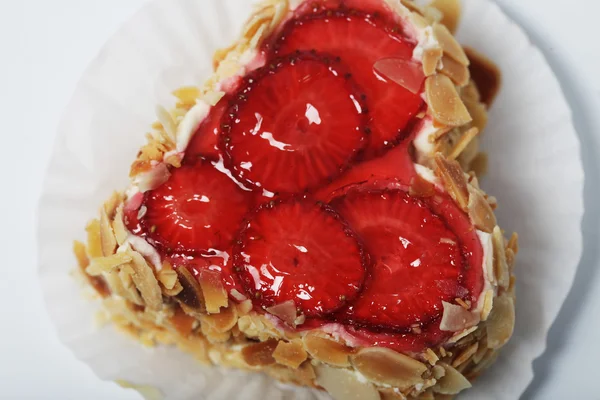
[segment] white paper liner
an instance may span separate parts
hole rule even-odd
[[[70,247],[74,238],[83,238],[83,228],[107,196],[115,189],[125,189],[129,166],[144,140],[143,135],[154,120],[155,104],[172,105],[171,90],[184,85],[199,84],[209,76],[213,50],[231,43],[250,11],[252,3],[247,0],[153,0],[137,13],[106,45],[84,75],[62,119],[39,208],[38,232],[40,276],[48,308],[62,341],[103,380],[119,379],[157,387],[166,397],[176,399],[314,399],[328,396],[306,389],[294,389],[280,385],[262,375],[202,367],[190,357],[173,348],[147,349],[109,327],[95,329],[93,321],[98,305],[84,298],[80,287],[69,273],[76,267]],[[483,187],[499,199],[498,215],[501,226],[509,232],[519,231],[522,247],[517,260],[518,291],[517,323],[514,337],[504,350],[497,364],[463,395],[462,399],[517,399],[533,378],[532,361],[544,351],[547,333],[572,284],[582,247],[580,224],[583,213],[583,175],[578,140],[571,122],[571,114],[555,76],[539,51],[533,47],[522,30],[508,19],[490,0],[464,0],[464,15],[459,34],[460,41],[481,51],[499,64],[504,74],[503,89],[493,109],[483,145],[490,150],[490,174],[483,182]]]

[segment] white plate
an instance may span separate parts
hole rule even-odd
[[[82,298],[80,289],[69,275],[75,264],[71,251],[71,240],[82,237],[85,224],[113,189],[126,187],[128,167],[144,140],[144,134],[154,118],[155,104],[172,105],[170,91],[182,85],[199,84],[209,75],[213,50],[231,42],[250,11],[250,1],[243,0],[154,0],[141,9],[106,45],[84,75],[62,119],[39,210],[38,233],[40,273],[48,308],[62,341],[103,379],[119,379],[155,386],[170,398],[220,399],[281,398],[311,399],[318,396],[309,390],[293,390],[279,386],[263,376],[201,367],[189,357],[171,348],[146,349],[109,328],[94,329],[93,318],[97,305]],[[517,323],[514,337],[497,362],[462,399],[517,399],[533,378],[532,361],[544,351],[547,332],[572,284],[582,247],[580,224],[583,213],[583,177],[578,140],[571,122],[571,114],[554,74],[539,51],[533,47],[522,30],[508,19],[495,4],[487,0],[466,0],[459,38],[487,55],[499,64],[504,74],[504,87],[491,113],[490,126],[485,135],[485,145],[490,151],[490,173],[482,185],[499,199],[498,217],[503,228],[520,232],[522,246],[517,265],[518,286]]]

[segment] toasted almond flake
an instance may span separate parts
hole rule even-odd
[[[436,364],[439,360],[439,358],[433,350],[429,348],[427,348],[423,355],[423,356],[432,366]]]
[[[455,144],[448,156],[449,159],[453,160],[458,158],[465,150],[472,141],[478,136],[479,132],[478,128],[474,127],[469,129],[459,137],[459,140]]]
[[[456,368],[470,360],[470,358],[477,352],[479,345],[478,341],[461,352],[455,359],[452,363],[452,367]]]
[[[306,350],[314,359],[323,363],[340,367],[349,367],[350,365],[349,356],[354,352],[351,348],[328,337],[323,334],[314,331],[306,334],[303,338],[303,343]]]
[[[307,358],[307,353],[303,347],[302,342],[298,341],[286,342],[280,341],[277,347],[273,353],[273,356],[277,363],[287,366],[294,369],[298,368]]]
[[[219,91],[210,91],[204,94],[203,101],[204,101],[211,106],[215,106],[223,97],[225,94],[225,92]]]
[[[441,126],[443,127],[439,127],[433,135],[430,135],[429,140],[430,143],[434,143],[437,142],[445,136],[452,132],[455,128],[447,126]]]
[[[456,40],[452,34],[445,25],[438,23],[433,24],[433,30],[436,38],[440,44],[444,51],[444,54],[450,57],[464,66],[468,66],[470,62],[463,48]]]
[[[435,155],[435,163],[437,167],[435,173],[442,179],[447,190],[450,195],[462,209],[468,211],[469,194],[467,181],[459,164],[455,161],[446,159],[443,155],[439,153]]]
[[[442,67],[440,72],[449,77],[458,87],[462,87],[466,86],[469,82],[471,77],[468,67],[456,61],[448,56],[443,56],[441,62]]]
[[[237,289],[232,289],[230,292],[230,294],[233,298],[239,302],[243,302],[248,299],[247,298],[244,294],[240,293]]]
[[[124,204],[120,204],[117,209],[112,223],[112,228],[114,232],[116,240],[119,245],[123,245],[126,241],[128,236],[128,232],[125,226],[124,221],[124,217],[123,212],[124,208]]]
[[[121,281],[123,291],[117,294],[125,298],[135,304],[139,306],[143,306],[145,304],[143,299],[140,294],[133,280],[134,271],[130,264],[123,265],[118,271],[112,273],[116,273]]]
[[[219,333],[224,333],[230,331],[233,327],[237,325],[238,320],[237,309],[234,307],[229,307],[222,310],[218,314],[203,315],[201,318],[202,323],[206,323],[212,326],[215,331]]]
[[[280,319],[289,326],[294,327],[296,326],[295,323],[297,316],[297,309],[294,300],[290,300],[283,303],[278,304],[272,307],[267,308],[266,311]]]
[[[455,298],[455,302],[466,310],[469,310],[471,306],[469,300],[469,303],[465,302],[463,299],[459,298]]]
[[[89,259],[87,255],[85,246],[82,242],[76,241],[74,241],[73,246],[73,251],[76,257],[76,259],[81,270],[84,272],[89,265]]]
[[[175,168],[180,168],[182,164],[180,163],[182,162],[181,157],[177,154],[172,154],[166,157],[165,158],[165,163],[174,167]]]
[[[195,318],[186,314],[180,307],[176,307],[173,315],[169,319],[170,323],[180,335],[184,337],[188,337],[193,331],[196,320]]]
[[[519,250],[518,238],[518,234],[516,232],[512,234],[507,246],[507,248],[511,249],[513,251],[514,255],[518,254]]]
[[[433,390],[437,393],[448,395],[454,395],[459,393],[464,390],[469,388],[473,385],[459,372],[451,366],[445,363],[439,363],[444,368],[446,372],[444,376],[437,383],[434,387]]]
[[[469,194],[468,213],[471,221],[477,229],[487,233],[492,233],[497,223],[496,218],[492,210],[484,196],[479,190],[469,187]]]
[[[428,5],[437,9],[442,12],[443,16],[441,23],[447,27],[449,31],[453,33],[456,32],[460,20],[461,10],[461,5],[459,0],[434,0]]]
[[[90,258],[95,259],[93,258],[103,257],[102,243],[101,236],[101,227],[99,219],[94,219],[90,221],[86,227],[87,235],[87,251]]]
[[[453,83],[447,76],[441,74],[438,74],[427,77],[425,84],[425,91],[428,104],[431,112],[436,121],[442,124],[454,127],[465,125],[473,120],[465,105],[461,99]]]
[[[77,260],[78,266],[83,275],[89,283],[94,289],[101,297],[107,297],[111,294],[106,282],[102,277],[94,277],[87,274],[86,269],[90,263],[86,250],[85,245],[78,241],[73,242],[73,251]]]
[[[439,10],[438,9],[433,7],[428,6],[423,8],[423,13],[424,17],[428,20],[428,22],[432,24],[435,23],[440,23],[443,18],[443,13]]]
[[[250,48],[256,48],[260,46],[260,44],[264,38],[268,35],[270,27],[270,22],[268,21],[264,23],[257,29],[257,30],[254,36],[250,39],[249,44]]]
[[[237,45],[235,43],[230,46],[226,48],[222,48],[218,49],[214,52],[213,59],[213,68],[216,72],[217,71],[221,62],[234,50]]]
[[[507,289],[510,283],[510,276],[506,259],[505,253],[504,238],[501,230],[497,225],[493,230],[492,238],[494,253],[494,271],[496,279],[500,287]]]
[[[149,170],[141,173],[135,176],[134,182],[142,193],[152,190],[159,186],[165,182],[170,178],[171,174],[166,164],[160,163]]]
[[[114,269],[120,266],[132,262],[132,257],[124,253],[119,253],[106,257],[101,257],[93,259],[90,264],[86,269],[87,274],[91,276],[99,276],[106,272],[110,272]]]
[[[257,337],[266,330],[266,326],[262,320],[258,316],[254,315],[246,315],[239,318],[238,322],[238,326],[241,331],[249,337],[255,338]]]
[[[244,360],[250,367],[262,367],[276,363],[273,354],[278,345],[278,341],[274,339],[270,339],[264,342],[249,345],[244,347],[241,352]]]
[[[196,87],[190,86],[182,87],[172,92],[173,95],[179,99],[182,103],[194,105],[201,94],[200,89]]]
[[[414,94],[420,93],[422,87],[422,83],[425,77],[423,71],[423,67],[414,61],[397,58],[386,58],[376,61],[373,67],[377,74],[378,74],[385,79],[388,79],[401,86]]]
[[[103,206],[109,218],[110,219],[114,217],[117,207],[122,203],[124,199],[124,195],[120,192],[114,191],[109,199],[105,202]]]
[[[409,18],[411,23],[419,30],[423,30],[427,29],[430,25],[430,24],[424,16],[420,13],[416,11],[409,13],[408,19]]]
[[[372,384],[359,381],[354,373],[348,370],[331,367],[324,365],[320,365],[316,367],[316,383],[327,391],[334,399],[345,400],[380,400],[379,393]]]
[[[378,388],[381,398],[381,400],[407,400],[407,398],[403,393],[392,388]],[[418,399],[422,400],[422,396]]]
[[[484,294],[484,300],[481,315],[481,319],[482,321],[486,321],[488,319],[493,306],[493,300],[494,294],[493,290],[489,289]]]
[[[237,305],[238,314],[241,315],[247,315],[253,308],[253,304],[248,298]]]
[[[420,174],[416,174],[411,180],[409,189],[409,193],[411,196],[423,198],[428,197],[432,197],[436,193],[434,184],[427,180],[423,178]]]
[[[514,299],[508,295],[504,295],[495,299],[494,305],[487,321],[487,340],[488,348],[494,349],[498,349],[506,344],[512,335],[514,330],[515,318]]]
[[[484,358],[484,357],[489,350],[487,344],[487,336],[485,336],[480,340],[478,348],[472,359],[475,364],[479,364]]]
[[[105,208],[103,206],[101,210],[100,225],[100,231],[102,246],[102,251],[104,256],[109,256],[115,253],[117,245],[117,241],[114,234],[111,223]]]
[[[176,269],[179,279],[179,281],[183,289],[176,297],[177,300],[194,311],[201,312],[206,312],[206,311],[202,289],[198,281],[188,269],[184,266],[183,266]]]
[[[447,353],[445,348],[442,346],[439,347],[439,352],[442,357],[446,357],[448,353]]]
[[[153,310],[160,310],[162,307],[162,293],[152,269],[141,254],[134,251],[129,251],[128,253],[133,260],[132,266],[134,273],[132,277],[135,284],[145,302],[146,306]]]
[[[170,113],[163,107],[159,105],[156,108],[156,114],[165,131],[172,140],[175,140],[177,128],[177,124],[174,120]]]
[[[109,297],[108,299],[114,298],[117,296],[122,298],[127,299],[129,295],[127,290],[123,287],[123,282],[117,270],[113,270],[115,271],[109,272],[104,274],[103,277],[107,285],[110,290],[110,293],[114,295],[113,297]]]
[[[440,331],[459,332],[472,327],[479,323],[480,319],[479,314],[471,312],[460,306],[449,303],[444,301],[443,304],[444,311],[440,325]]]
[[[438,380],[444,376],[445,374],[445,370],[440,364],[433,366],[432,370],[432,374],[434,379]]]
[[[509,270],[509,275],[513,275],[512,274],[514,270],[515,262],[515,254],[511,248],[506,248],[505,253],[506,260]],[[509,287],[510,289],[510,285],[509,283]]]
[[[171,297],[175,297],[180,294],[183,290],[183,286],[181,284],[178,279],[172,289],[168,289],[164,287],[162,287],[162,291],[165,296]]]
[[[177,282],[178,278],[177,272],[173,268],[170,262],[166,261],[162,262],[162,267],[160,271],[158,271],[157,276],[158,281],[165,287],[163,288],[169,289],[169,290],[174,288]]]
[[[305,323],[306,321],[306,317],[303,313],[302,315],[300,315],[295,319],[294,324],[297,326],[299,326]]]
[[[478,326],[474,326],[470,328],[469,328],[457,333],[448,340],[448,343],[455,343],[469,335],[474,332],[478,329]]]
[[[437,70],[443,55],[443,50],[440,48],[429,48],[424,51],[422,59],[423,72],[426,77],[430,76],[436,73]]]
[[[228,298],[227,293],[223,286],[221,278],[221,274],[219,271],[203,270],[200,274],[199,282],[203,292],[207,313],[219,313],[221,307],[228,307]]]
[[[403,5],[409,10],[413,12],[415,12],[422,15],[423,13],[423,8],[421,7],[412,0],[401,0],[402,5]]]
[[[229,331],[224,332],[220,332],[215,329],[211,325],[207,324],[202,324],[201,322],[200,328],[202,334],[207,338],[209,342],[215,344],[224,343],[228,341],[231,337],[231,332]]]
[[[355,368],[371,381],[375,383],[394,386],[402,390],[406,389],[423,382],[422,375],[427,369],[426,365],[414,359],[386,348],[371,347],[363,349],[351,357],[351,361]]]

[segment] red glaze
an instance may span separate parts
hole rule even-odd
[[[361,289],[367,273],[367,258],[360,243],[346,223],[328,206],[305,199],[294,199],[285,202],[275,201],[262,205],[244,225],[234,248],[234,268],[255,305],[270,307],[290,300],[294,301],[299,311],[309,317],[324,316],[333,312],[353,300]]]
[[[469,218],[445,193],[421,200],[405,194],[415,173],[411,150],[418,119],[413,117],[425,107],[421,98],[393,81],[402,81],[414,90],[422,85],[422,78],[412,60],[413,46],[381,0],[321,0],[302,3],[288,22],[269,39],[259,59],[267,65],[222,86],[228,93],[211,111],[190,142],[181,167],[160,188],[129,198],[125,210],[126,225],[132,233],[146,237],[176,268],[184,266],[198,275],[204,268],[221,271],[224,285],[231,295],[233,289],[252,299],[256,311],[291,300],[308,319],[297,329],[339,329],[340,325],[356,342],[414,353],[444,343],[453,333],[440,332],[441,302],[462,298],[476,302],[483,288],[483,249]],[[280,59],[280,53],[293,53]]]
[[[147,210],[141,217],[139,221],[145,237],[165,253],[180,253],[193,254],[209,252],[213,249],[226,249],[230,247],[232,238],[238,229],[245,214],[250,207],[254,196],[243,190],[224,174],[216,169],[210,161],[199,160],[173,170],[169,180],[154,190],[145,193],[143,205]]]
[[[351,189],[330,204],[345,218],[365,244],[374,264],[371,276],[359,298],[337,316],[343,320],[348,320],[377,329],[411,332],[412,326],[420,326],[440,317],[443,311],[442,301],[452,301],[458,297],[465,297],[460,284],[465,267],[465,261],[460,240],[441,217],[433,213],[425,199],[418,199],[410,196],[403,189],[372,189],[369,183]],[[451,198],[444,198],[444,201],[452,202]]]
[[[375,154],[386,148],[392,147],[408,135],[411,131],[407,128],[414,117],[421,109],[424,103],[419,95],[411,92],[378,72],[375,67],[376,63],[383,59],[396,59],[409,62],[412,58],[414,44],[409,42],[403,35],[397,32],[396,25],[372,14],[352,13],[345,10],[327,12],[289,21],[283,29],[280,39],[274,46],[275,54],[289,54],[299,50],[314,50],[339,56],[348,67],[353,78],[365,93],[369,119],[370,136],[369,145],[370,153]],[[410,74],[415,81],[409,84],[413,87],[421,87],[425,77],[421,74]]]
[[[365,119],[360,101],[361,94],[347,77],[344,67],[330,57],[305,53],[273,60],[266,66],[250,74],[235,94],[223,122],[224,133],[221,143],[225,156],[225,163],[240,180],[252,186],[276,193],[300,193],[319,186],[324,182],[336,177],[355,157],[365,143]]]

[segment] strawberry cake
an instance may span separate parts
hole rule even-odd
[[[487,162],[478,145],[498,83],[497,71],[478,54],[461,48],[452,35],[459,14],[457,1],[436,1],[426,8],[406,0],[268,0],[256,7],[235,44],[214,54],[214,74],[204,86],[176,89],[177,107],[168,111],[159,107],[158,120],[132,166],[130,188],[114,194],[87,227],[88,243],[75,242],[74,250],[84,277],[97,292],[115,325],[148,345],[176,345],[205,363],[266,373],[283,382],[323,389],[337,399],[447,399],[470,387],[473,380],[493,362],[514,331],[514,262],[518,247],[516,234],[507,241],[495,218],[496,201],[481,190],[477,181]]]

